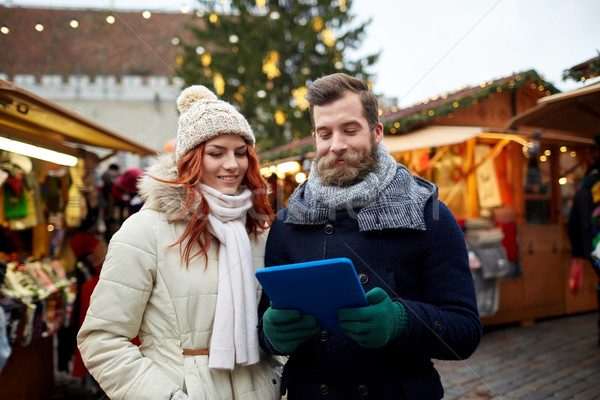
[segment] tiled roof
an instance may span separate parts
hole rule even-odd
[[[143,18],[141,12],[113,12],[108,10],[58,9],[10,7],[0,6],[0,28],[8,28],[8,33],[0,32],[0,73],[5,73],[11,78],[16,74],[32,74],[38,77],[42,75],[55,74],[64,76],[81,74],[90,76],[103,75],[156,75],[173,77],[176,64],[176,58],[182,49],[171,41],[177,36],[189,37],[189,33],[184,26],[193,22],[192,14],[153,12],[150,19]],[[106,19],[110,14],[116,18],[114,24],[109,24]],[[35,29],[36,24],[42,24],[44,28],[41,32]],[[78,21],[78,27],[74,28],[70,26],[72,20]]]

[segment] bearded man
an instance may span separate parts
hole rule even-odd
[[[290,355],[283,372],[281,391],[289,400],[322,399],[346,400],[353,399],[443,399],[443,386],[431,359],[456,360],[468,358],[478,346],[482,333],[465,242],[460,227],[446,206],[437,200],[437,189],[435,185],[410,173],[403,165],[396,163],[382,144],[383,126],[379,120],[377,99],[362,80],[343,74],[333,74],[315,80],[307,92],[316,151],[309,178],[295,190],[288,202],[288,207],[280,211],[271,228],[266,246],[265,267],[341,257],[351,258],[367,296],[368,306],[338,310],[339,330],[323,330],[314,316],[302,314],[296,310],[274,308],[264,293],[259,306],[261,345],[270,354]]]

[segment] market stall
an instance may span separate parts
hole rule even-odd
[[[73,260],[65,260],[63,251],[66,247],[65,238],[69,230],[78,228],[85,220],[89,205],[86,201],[86,193],[93,190],[95,170],[102,156],[107,157],[118,151],[130,152],[143,156],[155,154],[154,150],[130,140],[81,116],[0,79],[0,190],[0,227],[1,231],[0,266],[1,287],[0,303],[7,317],[4,321],[11,352],[0,374],[0,398],[44,399],[48,396],[53,387],[54,359],[53,341],[57,333],[69,326],[77,294]]]
[[[440,200],[445,202],[463,227],[473,262],[472,270],[476,285],[480,312],[484,324],[530,323],[536,319],[592,310],[597,307],[592,267],[584,271],[583,285],[576,294],[569,289],[570,246],[565,227],[573,195],[589,162],[589,151],[594,131],[551,127],[542,130],[534,125],[529,130],[514,121],[542,104],[573,97],[561,93],[532,70],[434,97],[410,108],[381,110],[384,126],[384,144],[397,161],[407,166],[411,172],[435,183],[438,187]],[[285,206],[285,194],[294,189],[297,173],[308,174],[311,155],[310,143],[307,138],[271,152],[281,154],[278,159],[264,161],[263,175],[277,182],[278,206]],[[296,169],[290,173],[278,172],[277,167],[284,162],[296,162]],[[549,115],[555,116],[558,110],[553,107]],[[587,112],[582,105],[579,112]]]

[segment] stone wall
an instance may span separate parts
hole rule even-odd
[[[176,99],[181,90],[182,82],[162,76],[125,76],[118,80],[113,76],[97,76],[92,79],[88,76],[80,75],[70,76],[65,79],[59,75],[45,75],[38,79],[32,75],[15,75],[12,82],[17,86],[79,114],[88,119],[114,131],[119,134],[159,151],[163,151],[168,140],[176,136],[178,113],[176,105]],[[120,153],[102,163],[102,169],[111,162],[116,162],[124,168],[133,167],[144,167],[152,160],[145,160],[128,153]],[[108,153],[104,150],[97,151],[101,157]],[[6,74],[0,74],[0,79],[8,80]]]

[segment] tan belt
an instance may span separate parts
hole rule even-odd
[[[182,354],[185,356],[192,356],[205,355],[209,355],[209,349],[207,348],[203,349],[183,349],[183,350]]]

